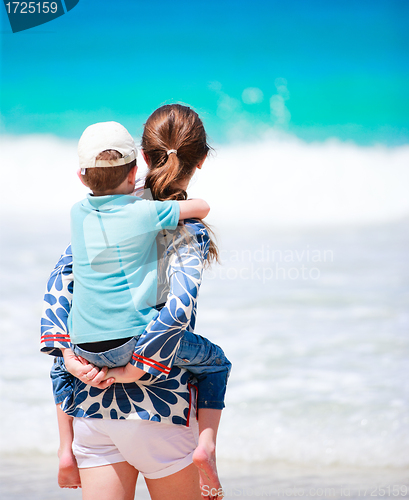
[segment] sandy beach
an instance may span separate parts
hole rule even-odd
[[[409,498],[409,469],[352,468],[330,467],[298,467],[287,464],[267,463],[247,465],[242,463],[221,462],[219,468],[226,499],[279,498],[297,499],[301,498],[337,500],[343,498],[355,499],[372,498]],[[61,490],[57,484],[57,473],[58,461],[56,457],[45,455],[38,455],[34,457],[24,456],[3,456],[0,460],[0,499],[5,500],[81,500],[81,490]],[[140,477],[135,500],[150,500],[144,481]]]

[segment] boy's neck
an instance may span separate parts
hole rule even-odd
[[[119,195],[127,195],[131,194],[134,190],[135,188],[133,183],[128,182],[126,178],[117,188],[99,192],[97,191],[93,191],[93,195],[96,196]]]
[[[103,192],[92,191],[93,196],[97,197],[101,196],[116,195],[125,195],[130,194],[129,190],[121,189],[117,188],[117,189],[110,190]]]

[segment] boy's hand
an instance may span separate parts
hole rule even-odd
[[[88,385],[101,389],[105,389],[114,383],[114,379],[106,376],[108,369],[107,367],[100,369],[96,367],[83,358],[76,356],[71,349],[67,348],[63,350],[63,355],[66,368],[72,375]]]
[[[146,374],[146,372],[140,369],[129,363],[122,367],[115,368],[109,369],[105,376],[105,380],[110,380],[112,377],[116,383],[130,383],[138,381],[142,376]]]

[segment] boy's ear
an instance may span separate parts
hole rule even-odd
[[[81,174],[81,169],[78,169],[77,172],[77,174],[81,182],[84,186],[88,187],[84,180],[83,179],[82,175]]]
[[[135,181],[138,168],[136,164],[135,167],[132,168],[128,174],[128,182],[131,184],[135,184]]]

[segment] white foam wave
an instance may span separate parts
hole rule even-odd
[[[319,396],[320,388],[303,387],[310,397],[294,399],[283,394],[276,398],[266,397],[266,387],[260,387],[259,381],[239,386],[230,385],[227,396],[227,410],[224,415],[219,440],[219,456],[226,460],[237,460],[238,456],[242,462],[258,462],[271,461],[292,463],[307,466],[312,464],[325,466],[333,465],[369,467],[409,467],[409,461],[407,452],[408,436],[406,431],[407,413],[404,402],[399,400],[397,407],[372,408],[368,405],[352,409],[352,402],[340,397],[338,403],[331,398],[321,400]],[[276,379],[271,385],[268,395],[275,394]],[[291,396],[294,391],[294,383],[287,386],[287,391]],[[264,407],[260,402],[263,396],[265,400]]]
[[[190,196],[200,196],[208,200],[212,208],[210,222],[217,224],[252,224],[273,226],[292,225],[368,223],[380,223],[407,216],[409,212],[409,198],[405,189],[409,183],[409,145],[393,148],[381,146],[364,147],[332,140],[321,143],[308,143],[289,135],[275,135],[271,133],[263,136],[258,142],[223,145],[216,147],[216,155],[208,160],[190,190]],[[72,204],[83,197],[87,191],[81,184],[75,174],[77,167],[76,141],[38,135],[34,136],[8,136],[1,139],[2,184],[0,202],[2,209],[37,214],[50,212],[67,214]],[[143,162],[139,161],[143,171]]]
[[[406,187],[409,183],[409,146],[387,148],[383,146],[363,147],[350,143],[342,143],[336,140],[309,144],[288,135],[275,136],[271,135],[256,143],[243,143],[217,147],[217,156],[207,161],[200,175],[200,181],[191,190],[191,194],[205,196],[212,208],[211,217],[213,223],[265,225],[269,226],[380,223],[407,216],[409,212],[409,200]]]
[[[80,182],[76,174],[78,162],[76,147],[76,141],[63,139],[52,136],[40,135],[32,135],[28,136],[10,136],[2,137],[0,143],[2,171],[1,196],[0,206],[2,210],[11,214],[26,214],[28,218],[46,214],[65,214],[68,222],[70,207],[78,200],[85,196],[86,189]]]
[[[322,279],[289,279],[284,275],[264,283],[258,277],[237,279],[229,274],[208,271],[201,289],[197,331],[223,347],[233,365],[219,437],[219,458],[256,464],[265,461],[286,462],[301,466],[338,465],[365,467],[409,467],[407,358],[408,346],[407,279],[407,223],[354,230],[339,228],[333,231],[274,231],[246,239],[237,231],[223,231],[225,270],[246,269],[251,264],[270,266],[277,261],[281,267],[313,264],[320,268]],[[3,293],[0,297],[0,333],[2,340],[0,355],[0,390],[2,398],[0,453],[54,453],[58,446],[56,420],[48,372],[53,358],[38,353],[38,326],[45,280],[69,238],[60,227],[49,224],[39,230],[25,231],[26,221],[9,227],[1,227],[2,247],[0,266]],[[316,248],[332,249],[328,256],[312,261]],[[274,254],[276,261],[271,261],[267,249],[294,249]],[[29,372],[21,370],[21,366],[30,366]]]

